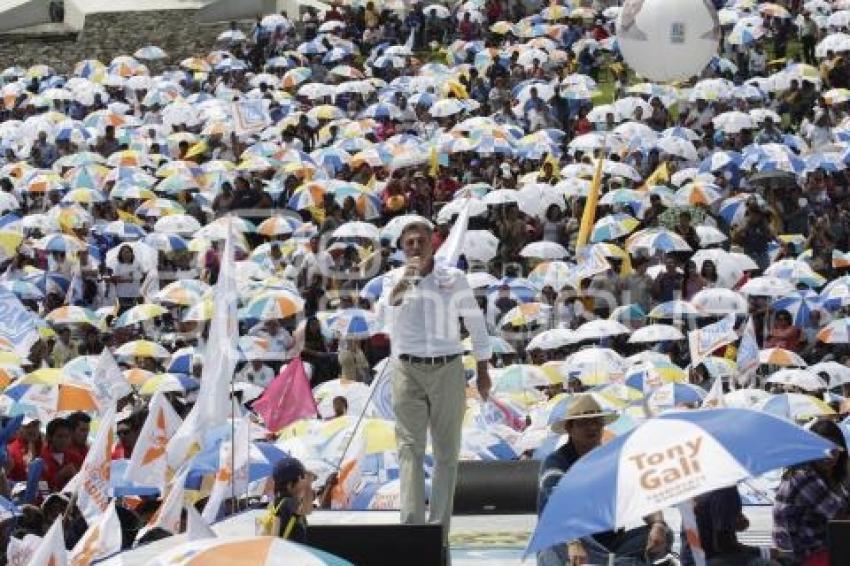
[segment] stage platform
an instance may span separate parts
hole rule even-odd
[[[457,516],[453,518],[450,540],[452,547],[452,566],[481,566],[497,564],[503,566],[534,565],[534,559],[522,561],[523,549],[536,523],[536,515],[479,515],[475,516]],[[360,512],[338,511],[318,511],[310,516],[310,523],[315,525],[364,524],[395,524],[398,520],[398,513],[390,511],[370,511]],[[98,564],[113,566],[142,566],[150,563],[152,558],[185,540],[185,535],[177,535],[113,557]],[[750,529],[740,536],[742,542],[752,545],[769,545],[772,526],[772,506],[746,506],[745,513],[750,520]],[[254,519],[261,511],[250,511],[224,520],[213,525],[213,530],[221,537],[250,536],[254,534]],[[672,510],[665,513],[666,521],[678,532],[680,523],[678,512]]]

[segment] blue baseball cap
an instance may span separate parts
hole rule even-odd
[[[308,472],[300,460],[292,457],[286,457],[276,463],[273,470],[272,477],[276,486],[282,486],[297,481],[306,476]]]

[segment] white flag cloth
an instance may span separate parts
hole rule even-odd
[[[160,288],[159,283],[159,276],[157,267],[152,269],[148,270],[143,281],[140,286],[139,292],[142,298],[148,303],[154,302],[155,295],[159,292]]]
[[[351,509],[352,501],[360,486],[362,475],[362,466],[366,456],[366,442],[362,427],[359,427],[355,433],[352,429],[346,432],[346,437],[353,432],[355,435],[342,458],[338,474],[338,480],[331,493],[331,509]]]
[[[120,551],[122,547],[122,536],[121,525],[115,507],[114,499],[109,505],[107,509],[96,522],[90,524],[89,528],[70,553],[70,560],[71,566],[87,566],[93,562],[110,556]]]
[[[468,198],[460,211],[457,218],[446,239],[434,255],[435,268],[454,268],[463,249],[470,213],[470,201]]]
[[[41,544],[32,556],[26,566],[68,566],[68,553],[65,546],[64,533],[62,525],[62,519],[60,516],[53,524],[42,539]]]
[[[755,332],[753,320],[750,318],[744,328],[741,341],[737,353],[737,367],[738,371],[737,380],[739,385],[744,386],[748,383],[760,364],[759,357],[759,348]]]
[[[690,348],[691,360],[692,365],[696,365],[711,354],[716,349],[733,342],[739,338],[735,330],[735,314],[731,313],[719,321],[688,333],[688,339]]]
[[[77,476],[78,480],[76,486],[77,506],[88,524],[93,524],[106,510],[109,505],[111,456],[113,448],[113,437],[115,425],[115,406],[110,406],[101,421],[95,439],[87,455]]]
[[[114,404],[121,398],[131,393],[132,388],[108,348],[104,348],[99,358],[89,383],[95,393],[95,397],[102,411]]]
[[[220,447],[219,466],[207,503],[203,511],[202,517],[209,523],[215,521],[223,501],[229,497],[243,495],[248,489],[249,461],[251,442],[251,424],[249,418],[242,418],[236,424],[233,439],[222,443]]]
[[[216,535],[209,525],[198,512],[196,508],[192,505],[186,505],[187,519],[187,525],[186,532],[187,540],[191,541],[212,538],[216,538]]]
[[[238,328],[236,314],[236,284],[232,219],[227,219],[227,232],[218,280],[213,290],[213,310],[209,336],[205,349],[201,382],[196,403],[187,417],[169,443],[167,450],[169,465],[176,469],[192,454],[203,447],[205,432],[227,421],[231,407],[229,389],[237,361],[236,345],[238,341]]]
[[[137,485],[155,487],[163,493],[167,480],[167,467],[166,448],[169,440],[178,430],[182,422],[170,403],[162,392],[157,392],[150,403],[148,416],[140,432],[125,473],[125,479]]]
[[[718,376],[715,379],[713,384],[701,405],[702,408],[722,408],[726,406],[724,397],[722,377]]]
[[[137,540],[141,538],[145,533],[154,528],[161,528],[176,535],[180,532],[181,514],[184,507],[185,491],[185,484],[189,471],[189,466],[187,465],[174,477],[160,506],[144,528],[138,533]]]
[[[42,543],[42,537],[30,534],[28,534],[22,539],[10,536],[6,553],[7,566],[25,566],[30,560]]]

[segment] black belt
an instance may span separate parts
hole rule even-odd
[[[407,354],[400,354],[399,359],[404,362],[421,364],[436,365],[444,365],[454,360],[460,356],[460,354],[455,354],[433,357],[420,357]]]

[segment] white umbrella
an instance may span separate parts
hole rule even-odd
[[[616,320],[598,319],[584,323],[576,330],[575,335],[576,341],[587,340],[594,340],[624,334],[628,334],[632,330]]]
[[[727,240],[727,236],[718,229],[714,227],[705,225],[700,225],[695,227],[701,246],[707,246],[720,244]]]
[[[569,329],[556,328],[543,331],[532,338],[527,345],[526,350],[530,350],[539,349],[544,350],[557,349],[575,343],[575,332]]]
[[[750,115],[739,111],[729,111],[719,115],[713,119],[713,123],[716,129],[725,133],[734,134],[738,133],[745,129],[752,129],[756,126]]]
[[[494,276],[488,272],[484,271],[474,271],[467,274],[467,280],[471,288],[474,289],[485,288],[498,283],[499,280]]]
[[[354,221],[345,223],[336,229],[333,233],[333,238],[362,238],[374,240],[378,240],[380,236],[378,227],[371,223],[359,221]]]
[[[647,343],[665,341],[672,341],[683,340],[685,337],[679,329],[671,325],[657,324],[653,324],[634,330],[628,340],[629,343]]]
[[[688,161],[696,161],[698,157],[697,151],[692,141],[678,137],[670,136],[660,138],[656,144],[659,149],[671,155],[679,157]]]
[[[190,236],[202,228],[197,219],[187,214],[176,214],[159,218],[154,225],[154,231],[159,233]]]
[[[799,355],[789,350],[782,348],[766,348],[759,351],[759,362],[762,364],[768,364],[781,366],[796,367],[802,368],[808,365]]]
[[[518,204],[519,202],[517,191],[509,189],[500,189],[489,192],[484,196],[483,201],[488,205],[492,206],[510,204]]]
[[[693,305],[703,313],[714,315],[722,315],[730,313],[746,313],[748,309],[748,301],[739,293],[728,289],[720,288],[711,288],[701,290],[692,297],[691,304]]]
[[[767,383],[779,384],[796,387],[810,392],[828,388],[826,382],[818,375],[808,370],[798,369],[783,369],[774,373],[767,378]]]
[[[831,361],[823,362],[813,365],[808,368],[810,372],[817,374],[826,373],[829,377],[828,387],[831,389],[845,384],[850,382],[850,368],[837,362]]]
[[[485,230],[469,230],[464,238],[463,253],[468,259],[487,262],[493,259],[497,254],[499,243],[499,239],[489,231]]]
[[[743,293],[752,296],[781,297],[794,291],[795,286],[788,280],[770,276],[763,276],[752,279],[743,285],[740,290]]]
[[[564,246],[556,242],[542,241],[528,243],[520,252],[520,257],[557,260],[567,257],[569,253]]]
[[[460,214],[467,201],[469,202],[469,212],[470,216],[478,216],[486,213],[487,209],[486,205],[481,199],[475,198],[461,199],[454,199],[446,203],[438,212],[437,219],[438,223],[446,223],[450,221],[453,216]]]

